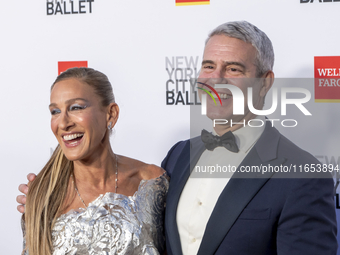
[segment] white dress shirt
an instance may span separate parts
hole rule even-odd
[[[227,184],[230,178],[221,178],[220,175],[214,177],[214,174],[210,174],[211,178],[197,178],[198,174],[193,171],[188,179],[180,197],[176,217],[183,255],[196,255],[199,249],[207,223],[218,199],[224,188]],[[264,125],[261,127],[243,127],[233,132],[235,136],[237,144],[239,148],[239,153],[232,152],[223,147],[216,147],[213,151],[205,150],[195,166],[233,166],[237,168],[261,135],[264,129]],[[265,123],[265,117],[256,117]],[[213,130],[215,136],[216,134]]]

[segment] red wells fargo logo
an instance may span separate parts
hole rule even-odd
[[[340,102],[340,56],[318,56],[314,57],[314,61],[315,93],[315,102]]]

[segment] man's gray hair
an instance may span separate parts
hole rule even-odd
[[[257,73],[259,76],[273,69],[274,61],[274,53],[272,44],[270,40],[265,33],[250,23],[246,21],[234,21],[232,22],[228,22],[221,25],[216,28],[209,34],[207,39],[206,44],[212,36],[217,35],[224,35],[232,38],[236,38],[253,45],[257,51],[256,58]]]

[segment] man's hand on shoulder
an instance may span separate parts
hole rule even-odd
[[[23,213],[25,212],[26,196],[28,192],[28,189],[30,184],[36,177],[36,175],[32,173],[31,173],[27,175],[28,183],[29,184],[20,184],[19,187],[19,191],[25,195],[18,195],[16,198],[16,200],[20,205],[17,206],[17,210],[21,213]]]

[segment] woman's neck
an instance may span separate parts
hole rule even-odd
[[[111,185],[115,178],[116,168],[116,158],[111,148],[107,149],[109,150],[104,151],[101,155],[94,159],[74,161],[74,177],[79,185],[86,183],[86,186],[91,186],[96,189],[105,190],[107,185]]]

